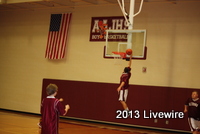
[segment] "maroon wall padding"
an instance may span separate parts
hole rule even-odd
[[[133,119],[116,119],[117,114],[116,111],[118,110],[122,110],[122,107],[118,100],[117,88],[120,84],[103,83],[93,82],[73,81],[67,80],[43,79],[42,94],[42,98],[46,97],[46,87],[49,83],[53,83],[57,85],[59,89],[58,93],[57,98],[64,98],[63,104],[69,104],[71,108],[66,116],[91,120],[104,121],[108,122],[121,123],[131,125],[135,125],[159,128],[181,130],[190,131],[187,120],[187,115],[182,119],[157,119],[157,123],[154,123],[154,118],[149,119],[145,119],[143,114],[145,110],[148,116],[150,110],[157,112],[169,112],[173,110],[175,111],[182,112],[184,108],[184,104],[186,100],[194,89],[183,88],[169,87],[151,86],[135,85],[131,85],[129,89],[129,93],[127,103],[129,105],[129,109],[133,111],[138,110],[140,111],[140,119],[131,118]],[[166,124],[166,120],[170,121]],[[135,115],[133,112],[133,116]]]

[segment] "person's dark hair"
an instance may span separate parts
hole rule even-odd
[[[125,67],[124,70],[125,73],[130,73],[131,69],[130,67]]]
[[[49,84],[46,88],[47,95],[51,95],[58,91],[58,89],[57,85],[53,84]]]
[[[195,92],[199,95],[198,91],[196,90],[195,90],[191,93]]]

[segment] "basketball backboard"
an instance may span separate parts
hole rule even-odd
[[[146,30],[107,30],[106,33],[106,44],[104,48],[104,58],[113,58],[118,57],[121,55],[117,55],[112,52],[126,52],[126,49],[131,49],[133,50],[133,54],[132,59],[146,59],[146,54],[147,50],[146,43]]]

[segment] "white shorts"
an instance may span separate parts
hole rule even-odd
[[[200,131],[200,121],[196,120],[193,118],[188,118],[188,121],[191,131]]]
[[[128,94],[128,89],[124,89],[126,90],[120,90],[119,93],[119,101],[125,101],[126,102]]]

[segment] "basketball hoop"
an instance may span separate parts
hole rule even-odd
[[[116,55],[120,55],[121,59],[126,59],[126,53],[124,52],[111,52]]]

